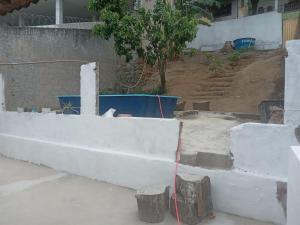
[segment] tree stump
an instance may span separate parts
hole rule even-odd
[[[190,225],[198,224],[204,218],[209,216],[213,216],[213,206],[211,194],[211,187],[210,178],[206,176],[204,177],[195,175],[185,174],[178,174],[176,178],[176,184],[177,200],[179,211],[180,216],[182,221]],[[171,203],[171,212],[174,217],[177,214],[174,211],[174,196],[172,196]]]
[[[138,212],[139,218],[142,221],[150,223],[159,223],[163,221],[165,217],[165,215],[169,208],[169,195],[170,187],[165,185],[162,185],[158,186],[150,186],[144,187],[138,190],[136,196],[138,208]]]
[[[177,203],[180,220],[186,224],[191,225],[195,225],[201,222],[202,220],[202,218],[198,215],[198,211],[197,204],[185,200],[182,195],[178,194],[177,195]],[[171,198],[170,205],[170,209],[172,216],[176,217],[175,199],[175,195],[173,193]]]
[[[235,50],[232,48],[232,42],[230,41],[226,41],[222,49],[221,48],[221,52],[225,53],[229,53]]]

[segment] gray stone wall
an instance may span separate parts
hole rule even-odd
[[[15,110],[19,107],[28,108],[36,107],[39,108],[44,107],[59,108],[57,96],[62,95],[78,95],[80,92],[80,65],[85,62],[63,62],[34,64],[16,65],[3,65],[3,63],[15,63],[30,62],[53,61],[76,60],[94,62],[98,62],[100,75],[100,89],[114,88],[117,78],[117,72],[120,59],[115,54],[112,41],[101,40],[93,36],[90,30],[70,29],[37,28],[23,27],[0,27],[0,73],[2,73],[5,81],[6,109],[10,111]]]

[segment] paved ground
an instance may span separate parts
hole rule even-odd
[[[145,223],[140,222],[137,217],[137,213],[136,202],[134,197],[135,191],[128,189],[60,172],[47,168],[5,158],[0,156],[0,224],[7,225],[97,225],[101,224],[110,225],[145,225]],[[272,225],[267,223],[261,223],[221,213],[217,213],[216,219],[202,223],[204,225]],[[169,215],[162,225],[176,225],[176,221]]]

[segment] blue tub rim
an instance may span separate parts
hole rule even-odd
[[[116,97],[132,97],[130,96],[135,97],[156,97],[158,96],[162,98],[172,98],[181,99],[181,97],[177,96],[160,95],[143,94],[99,94],[99,96]],[[57,98],[66,97],[80,97],[80,95],[59,95],[61,96],[56,96]]]
[[[248,37],[244,37],[246,38],[240,38],[233,40],[233,42],[245,39],[251,39],[252,41],[256,41],[256,38]]]

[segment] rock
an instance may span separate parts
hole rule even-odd
[[[179,103],[176,105],[176,107],[175,111],[184,111],[185,110],[186,102],[184,101]]]
[[[159,223],[163,221],[165,217],[165,215],[169,208],[169,193],[170,187],[165,185],[161,185],[157,186],[150,186],[144,187],[138,190],[136,196],[138,208],[138,212],[139,218],[142,221],[150,223]]]
[[[270,106],[270,118],[268,122],[268,123],[277,124],[283,124],[284,116],[284,110],[281,108],[277,106]]]
[[[208,101],[205,101],[201,102],[197,102],[193,103],[193,110],[206,111],[210,111],[210,102]]]
[[[186,111],[177,111],[176,113],[176,117],[182,119],[193,119],[198,118],[199,112],[200,111],[194,110],[190,110]]]

